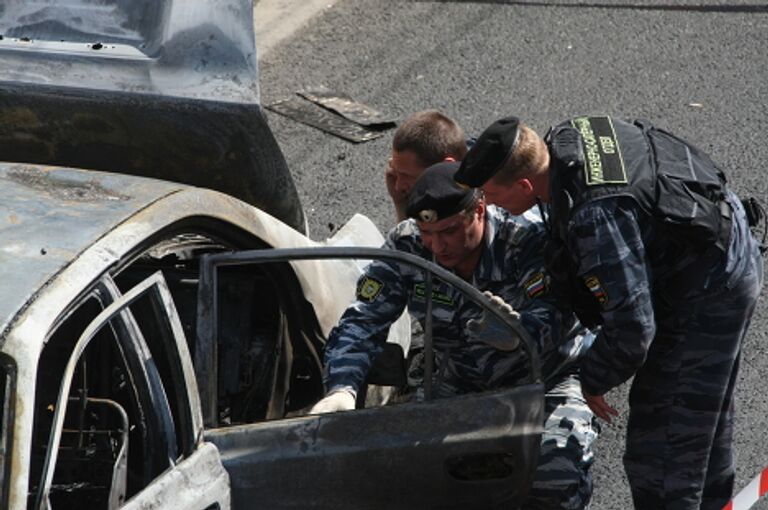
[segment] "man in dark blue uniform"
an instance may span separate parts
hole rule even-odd
[[[544,140],[513,116],[496,121],[483,133],[463,161],[454,179],[469,186],[482,186],[489,201],[516,212],[548,201],[550,240],[546,251],[556,293],[573,307],[583,324],[601,327],[594,344],[581,363],[582,391],[594,414],[608,421],[618,413],[604,400],[604,394],[633,376],[624,462],[636,509],[721,509],[731,497],[734,478],[732,440],[733,393],[742,344],[762,283],[762,256],[749,228],[757,220],[754,208],[747,208],[726,186],[724,176],[707,155],[678,138],[641,121],[625,122],[607,117],[578,117],[554,127]]]
[[[532,213],[516,217],[495,206],[487,206],[478,190],[461,188],[452,180],[459,163],[448,162],[431,166],[418,178],[409,197],[406,212],[410,218],[391,230],[384,246],[431,259],[478,288],[502,299],[509,313],[519,314],[521,323],[537,343],[542,361],[542,376],[546,384],[545,419],[538,465],[529,497],[522,507],[526,510],[582,510],[589,504],[592,490],[590,467],[594,459],[591,446],[597,435],[593,415],[582,397],[575,362],[591,341],[593,336],[578,324],[570,313],[562,313],[544,287],[542,248],[546,239],[540,217]],[[424,273],[419,269],[387,261],[373,261],[360,278],[356,298],[331,333],[325,351],[325,381],[328,395],[312,408],[313,414],[354,409],[356,396],[376,355],[381,352],[389,327],[406,309],[421,322],[425,319],[426,309]],[[432,381],[436,397],[447,397],[511,386],[528,376],[528,361],[522,350],[502,351],[480,340],[468,324],[477,319],[480,310],[453,287],[434,281],[432,319],[437,371]]]

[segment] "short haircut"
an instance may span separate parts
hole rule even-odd
[[[464,157],[467,151],[466,139],[463,131],[455,121],[436,110],[425,110],[413,114],[409,117],[399,126],[394,135],[392,149],[397,152],[410,151],[414,153],[426,167],[441,162],[447,157],[452,157],[459,162]]]
[[[470,203],[465,208],[461,213],[467,218],[471,218],[481,201],[484,201],[485,198],[482,190],[478,188],[473,188],[473,195]]]
[[[518,142],[512,154],[502,167],[492,178],[493,182],[499,184],[508,184],[520,179],[532,177],[544,170],[544,164],[548,155],[548,150],[544,141],[537,133],[527,126],[521,123],[519,127],[520,133]]]

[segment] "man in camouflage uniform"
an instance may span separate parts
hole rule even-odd
[[[608,421],[618,413],[604,400],[604,394],[633,376],[624,462],[636,509],[720,509],[730,500],[734,479],[732,443],[733,392],[742,344],[762,283],[762,256],[749,228],[760,218],[753,210],[749,222],[741,201],[725,185],[725,178],[706,154],[685,142],[640,120],[632,123],[606,117],[579,117],[555,126],[545,140],[511,116],[495,122],[479,138],[454,178],[465,185],[482,186],[489,200],[513,211],[527,209],[538,201],[549,202],[551,239],[547,249],[548,263],[561,291],[585,324],[603,324],[594,344],[581,363],[582,388],[587,402],[596,415]]]
[[[513,216],[499,208],[486,207],[478,191],[457,186],[452,179],[458,163],[441,163],[426,170],[416,183],[409,198],[407,212],[411,219],[401,223],[389,233],[385,246],[434,260],[483,291],[490,291],[521,313],[522,324],[538,343],[543,364],[542,371],[547,389],[545,400],[546,420],[538,465],[530,495],[522,509],[583,509],[590,501],[592,484],[589,470],[593,460],[591,445],[597,435],[592,415],[582,398],[574,360],[592,337],[569,315],[563,316],[546,295],[541,250],[545,239],[540,219],[534,215]],[[407,306],[411,314],[423,321],[425,312],[424,281],[421,270],[386,261],[376,261],[369,265],[360,280],[356,300],[347,310],[330,335],[325,354],[327,396],[313,408],[313,412],[327,412],[354,408],[355,399],[375,356],[381,351],[389,328]],[[446,397],[514,385],[527,375],[527,359],[520,349],[510,352],[500,351],[473,338],[466,328],[468,320],[478,318],[479,310],[456,290],[436,281],[433,290],[433,332],[435,349],[438,353],[435,396]]]

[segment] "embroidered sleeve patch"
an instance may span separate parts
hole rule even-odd
[[[357,299],[371,303],[377,298],[384,286],[383,282],[369,276],[366,276],[359,285],[357,289]]]
[[[448,305],[453,305],[454,303],[453,298],[446,293],[440,292],[440,290],[436,288],[433,288],[432,297],[433,301],[441,304]],[[421,301],[425,301],[426,292],[425,283],[416,283],[413,288],[413,295],[415,299]]]
[[[544,277],[544,273],[539,272],[525,282],[524,285],[526,292],[530,298],[534,298],[544,293],[546,289],[545,281]]]
[[[585,162],[584,172],[587,186],[593,186],[607,184],[626,184],[628,181],[619,143],[614,130],[610,117],[577,117],[570,122],[579,131],[584,152]]]
[[[587,287],[596,299],[602,306],[608,303],[608,296],[601,284],[599,280],[596,276],[590,276],[585,278],[585,283]]]

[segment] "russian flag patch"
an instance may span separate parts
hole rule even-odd
[[[599,280],[596,276],[590,276],[585,278],[585,284],[590,291],[600,304],[604,305],[608,303],[608,297]]]
[[[534,298],[544,293],[546,289],[545,281],[544,277],[544,273],[539,272],[531,278],[524,283],[524,285],[526,292],[530,298]]]

